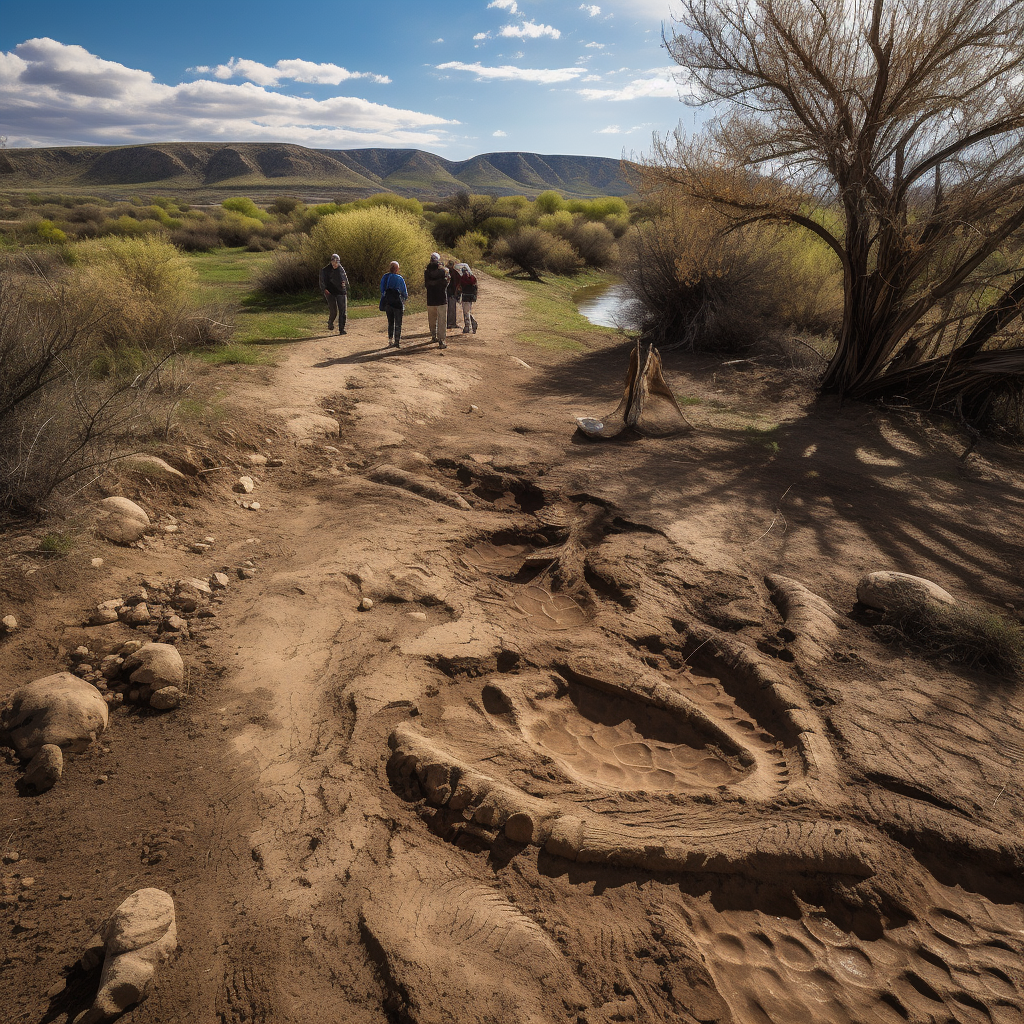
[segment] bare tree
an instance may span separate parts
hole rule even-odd
[[[657,140],[645,166],[646,186],[668,185],[726,214],[733,226],[770,219],[799,226],[823,239],[836,255],[844,278],[844,307],[838,346],[822,380],[824,388],[856,396],[911,392],[920,401],[941,387],[943,400],[968,401],[965,413],[977,416],[1001,385],[1019,386],[1024,377],[1024,349],[1017,339],[1024,289],[1021,229],[1024,213],[1024,0],[682,0],[681,29],[664,40],[673,59],[686,71],[687,102],[713,105],[717,114],[693,140],[678,132]]]

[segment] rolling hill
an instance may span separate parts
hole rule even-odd
[[[256,198],[291,192],[309,200],[350,199],[386,190],[427,199],[444,197],[461,189],[503,195],[535,195],[550,188],[572,197],[630,194],[631,188],[622,175],[619,161],[602,157],[543,155],[517,152],[484,154],[464,161],[452,161],[421,150],[362,149],[350,150],[316,150],[289,144],[261,143],[216,144],[208,143],[170,143],[119,147],[73,147],[0,150],[0,190],[87,193],[115,197],[146,193],[184,194],[195,202],[205,196],[215,200],[241,192]]]

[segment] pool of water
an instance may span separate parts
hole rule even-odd
[[[574,292],[572,298],[580,313],[595,325],[614,328],[631,326],[630,308],[634,301],[626,285],[620,281],[612,283],[588,286]]]

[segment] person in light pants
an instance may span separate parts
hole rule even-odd
[[[467,264],[462,264],[460,268],[460,291],[463,310],[464,326],[463,333],[476,333],[478,325],[472,314],[472,310],[478,295],[478,287],[477,280]]]

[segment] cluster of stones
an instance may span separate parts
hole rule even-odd
[[[86,626],[100,626],[120,622],[128,626],[154,636],[160,635],[165,642],[176,643],[179,638],[189,639],[190,635],[190,620],[215,618],[217,613],[211,605],[220,602],[219,593],[229,586],[231,572],[241,579],[251,579],[255,574],[255,563],[250,559],[236,569],[225,566],[205,579],[194,577],[183,578],[172,582],[147,578],[142,581],[142,585],[126,595],[100,603],[88,616]]]
[[[103,645],[94,650],[81,645],[71,653],[72,673],[95,688],[109,707],[117,707],[125,701],[145,704],[158,710],[168,710],[178,706],[183,698],[184,663],[173,644],[133,641]]]

